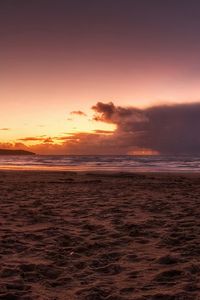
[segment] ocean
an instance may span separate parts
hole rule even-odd
[[[46,170],[91,171],[108,171],[131,172],[200,172],[200,157],[194,156],[129,156],[125,155],[115,156],[108,155],[108,156],[59,156],[56,155],[52,156],[37,155],[29,156],[16,156],[2,155],[0,158],[0,169],[13,170],[17,169],[28,170]]]

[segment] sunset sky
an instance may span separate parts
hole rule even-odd
[[[163,153],[197,153],[200,149],[200,143],[197,130],[200,126],[200,2],[196,0],[138,0],[0,0],[0,148],[30,149],[42,154],[92,154]]]

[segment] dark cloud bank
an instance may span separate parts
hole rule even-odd
[[[155,150],[162,154],[196,154],[200,153],[200,136],[199,132],[200,128],[200,103],[185,104],[156,106],[145,109],[139,109],[132,107],[126,107],[116,106],[112,103],[106,103],[98,102],[93,108],[96,113],[94,119],[105,122],[116,124],[117,128],[112,138],[113,146],[117,146],[116,150],[118,149],[130,151],[131,149],[138,148],[145,148]]]

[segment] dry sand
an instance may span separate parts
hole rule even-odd
[[[110,300],[131,299],[144,300],[175,300],[200,299],[200,175],[122,174],[89,174],[62,172],[14,172],[1,171],[0,176],[0,260],[0,299],[11,300],[19,299],[26,300],[31,299]]]

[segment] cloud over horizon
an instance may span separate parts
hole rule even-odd
[[[199,134],[200,122],[200,103],[166,105],[154,106],[144,109],[140,109],[132,107],[126,107],[116,106],[112,103],[106,103],[98,102],[93,108],[96,113],[94,119],[105,122],[113,123],[117,125],[115,133],[116,138],[124,139],[124,143],[129,147],[134,147],[151,149],[157,151],[162,154],[197,154],[200,150],[200,138]]]
[[[29,137],[18,140],[21,142],[32,141],[38,141],[38,145],[26,146],[21,143],[17,143],[16,145],[6,144],[10,148],[22,147],[42,154],[95,154],[127,154],[136,152],[144,149],[144,153],[158,153],[166,155],[187,154],[198,154],[200,151],[200,138],[199,134],[200,122],[200,103],[166,105],[154,106],[143,109],[139,109],[131,106],[129,107],[117,106],[111,102],[107,103],[99,102],[91,108],[94,111],[93,120],[107,123],[116,124],[116,129],[112,132],[101,130],[95,130],[91,133],[83,132],[75,133],[67,136],[48,138]],[[0,144],[1,147],[5,148],[5,144]]]

